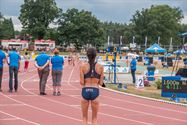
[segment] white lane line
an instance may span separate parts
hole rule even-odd
[[[187,112],[185,112],[178,110],[170,109],[162,107],[155,106],[153,105],[149,105],[141,103],[131,101],[120,99],[107,96],[102,95],[103,98],[107,98],[111,100],[122,102],[127,103],[129,103],[142,106],[153,108],[161,110],[166,110],[167,111],[174,112],[178,113],[187,114]]]
[[[167,119],[178,121],[187,123],[187,120],[177,119],[178,118],[168,117],[164,116],[151,113],[149,113],[141,111],[134,110],[121,107],[109,105],[110,104],[107,104],[103,106],[108,106],[113,108],[117,108],[121,110],[126,110],[132,112],[134,112],[146,115],[150,116],[150,115],[154,117],[158,117],[162,118]],[[108,114],[100,112],[97,114],[104,114],[108,115]],[[80,98],[74,97],[72,97],[78,99]],[[65,94],[65,95],[69,96],[66,94]]]
[[[2,95],[5,97],[10,99],[14,101],[19,103],[24,104],[24,105],[37,110],[40,111],[47,112],[47,113],[59,116],[73,120],[80,122],[82,122],[82,120],[71,117],[64,115],[60,114],[47,110],[34,106],[27,104],[21,101],[19,101],[8,96],[2,93],[0,93]],[[23,84],[24,82],[29,80],[30,79],[34,78],[37,74],[33,76],[24,80],[23,82],[22,80],[21,86],[23,89],[24,90],[31,94],[33,94],[39,97],[41,97],[27,90],[23,87]],[[7,115],[21,119],[25,121],[29,121],[28,120],[15,116],[10,114],[6,113]],[[5,112],[0,111],[1,112],[5,114]],[[37,125],[39,125],[41,124],[35,123]],[[35,122],[31,122],[30,120],[30,123],[34,123]]]
[[[4,112],[0,110],[0,113],[2,113],[6,115],[10,116],[14,118],[19,119],[28,123],[34,124],[35,125],[39,125],[41,124],[31,121],[18,117],[14,115],[12,115],[8,113]]]
[[[105,88],[101,87],[102,89],[117,93],[130,96],[144,99],[154,101],[165,103],[172,104],[180,106],[187,106],[187,104],[173,102],[164,100],[151,98],[137,95],[128,93],[121,92],[116,90],[108,89],[110,88]]]
[[[27,97],[32,96],[36,96],[34,95],[11,95],[9,94],[6,96],[13,97],[26,96],[26,97],[29,96]]]
[[[107,104],[106,106],[107,106],[118,109],[127,111],[132,112],[138,113],[146,115],[156,117],[154,116],[166,119],[178,121],[187,123],[187,120],[184,120],[175,118],[171,117],[173,118],[164,116],[151,113],[140,111],[129,109],[117,106],[115,106]]]
[[[71,71],[68,81],[67,80],[68,85],[69,85],[75,89],[77,89],[77,88],[70,84],[70,82],[73,72],[75,68],[74,66],[73,69]]]
[[[68,116],[61,114],[57,113],[47,110],[45,110],[45,109],[34,106],[27,104],[21,101],[20,101],[10,98],[11,99],[20,103],[23,103],[24,105],[37,110],[40,111],[41,111],[51,114],[58,116],[59,116],[73,120],[80,122],[83,120],[78,119]],[[6,95],[5,94],[5,96],[6,96]],[[8,96],[8,98],[9,98],[9,97]]]
[[[1,107],[14,106],[24,106],[24,104],[0,104],[0,108]]]
[[[47,110],[34,106],[27,104],[21,101],[20,101],[10,98],[11,99],[17,101],[17,102],[25,104],[25,105],[34,109],[35,109],[45,112],[55,115],[67,118],[73,120],[80,122],[82,122],[82,120],[78,119],[68,116],[57,113]],[[24,82],[29,80],[30,79],[31,79],[37,75],[34,75],[34,76],[30,78],[23,81],[22,81],[21,85],[22,89],[29,93],[37,96],[38,97],[45,99],[47,99],[47,98],[34,94],[36,93],[31,92],[25,88],[23,86]]]
[[[0,121],[9,121],[16,120],[20,120],[17,118],[3,118],[5,119],[0,119]]]

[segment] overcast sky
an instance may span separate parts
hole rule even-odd
[[[182,10],[185,18],[181,22],[187,24],[187,0],[56,0],[58,7],[62,8],[64,11],[70,8],[84,9],[90,11],[99,19],[103,21],[110,21],[122,23],[128,23],[132,16],[136,11],[136,10],[140,10],[143,8],[148,8],[152,5],[156,5],[165,4],[169,5],[173,7],[180,7]],[[21,24],[18,19],[18,17],[20,13],[20,5],[23,4],[24,0],[0,0],[0,12],[6,17],[10,17],[13,19],[14,27],[17,30],[21,30]]]

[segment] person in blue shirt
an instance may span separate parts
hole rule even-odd
[[[13,74],[14,76],[14,86],[15,92],[17,92],[18,86],[18,72],[19,70],[21,57],[20,56],[16,51],[16,48],[12,48],[12,52],[11,50],[8,55],[9,59],[9,64],[8,62],[9,68],[9,92],[12,92],[13,90]]]
[[[136,81],[135,73],[136,71],[136,57],[134,55],[132,58],[131,64],[130,62],[131,73],[133,80],[134,85]]]
[[[2,88],[1,87],[2,81],[3,69],[3,65],[5,58],[6,60],[6,55],[5,54],[2,50],[2,46],[0,46],[0,92],[2,92]]]
[[[53,93],[54,97],[55,95],[59,96],[61,95],[60,91],[61,87],[61,83],[62,73],[64,62],[64,58],[60,56],[59,57],[59,52],[56,48],[54,51],[54,55],[51,59],[52,68],[52,72],[53,88]]]
[[[35,59],[35,65],[38,70],[39,80],[40,78],[39,83],[39,87],[40,95],[46,95],[45,90],[46,85],[50,70],[49,68],[50,56],[45,53],[43,49],[42,51]]]

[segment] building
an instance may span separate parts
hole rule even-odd
[[[9,40],[1,40],[1,44],[3,47],[4,48],[11,49],[12,48],[16,48],[18,50],[28,49],[28,41],[26,40],[15,39],[11,39]]]
[[[45,40],[41,39],[43,40],[35,40],[34,43],[34,49],[37,50],[45,49],[48,50],[56,48],[55,47],[55,41],[51,40]]]

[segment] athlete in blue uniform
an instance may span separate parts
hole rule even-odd
[[[96,54],[96,50],[93,48],[89,48],[87,51],[88,63],[83,64],[80,69],[80,83],[82,86],[82,97],[81,104],[83,116],[83,125],[88,125],[88,108],[90,103],[91,103],[92,111],[92,125],[97,125],[97,115],[99,104],[98,100],[99,94],[99,85],[103,85],[104,72],[103,74],[104,69],[103,66],[97,63],[95,63]]]

